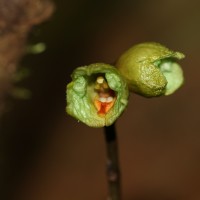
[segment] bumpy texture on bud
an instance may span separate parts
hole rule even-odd
[[[89,126],[94,127],[99,127],[108,126],[112,124],[121,114],[124,110],[128,102],[129,93],[127,84],[116,68],[110,65],[102,63],[98,63],[87,66],[80,67],[75,69],[72,75],[72,82],[67,85],[67,105],[66,109],[67,113],[81,121]]]
[[[158,43],[150,42],[152,43],[143,43],[136,45],[129,49],[124,53],[119,58],[116,63],[116,66],[120,72],[126,79],[130,89],[132,91],[146,97],[151,97],[171,94],[181,86],[184,80],[183,75],[182,69],[176,62],[176,61],[185,57],[182,53],[172,51]]]

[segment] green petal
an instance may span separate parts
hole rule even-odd
[[[67,113],[74,117],[80,121],[92,127],[101,127],[110,125],[121,115],[125,108],[128,102],[128,98],[129,94],[128,87],[126,82],[119,73],[117,69],[110,65],[102,63],[90,64],[92,65],[80,67],[75,70],[72,75],[72,82],[67,85],[67,105],[66,109]],[[94,99],[96,98],[97,94],[94,89],[95,81],[98,76],[104,76],[110,89],[113,90],[116,96],[116,99],[111,109],[104,115],[99,115],[98,111],[94,104]]]
[[[173,93],[182,86],[182,85],[184,81],[183,72],[179,64],[175,62],[169,60],[167,61],[163,61],[159,67],[160,67],[160,69],[166,78],[167,82],[168,82],[166,87],[165,94],[165,95],[169,95]]]
[[[182,71],[177,63],[175,63],[176,60],[184,58],[183,54],[179,52],[175,52],[170,50],[162,45],[158,43],[150,42],[152,43],[143,43],[136,45],[129,49],[124,53],[119,58],[116,63],[116,66],[123,76],[124,76],[128,83],[129,87],[131,91],[139,94],[146,97],[151,97],[171,94],[182,85],[183,79],[183,75]],[[163,68],[163,63],[165,66],[166,60],[169,65],[170,62],[170,71],[166,72]]]

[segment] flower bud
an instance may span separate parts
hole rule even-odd
[[[129,49],[124,53],[119,58],[116,63],[116,66],[120,72],[125,78],[128,84],[131,91],[139,94],[146,97],[151,97],[171,94],[181,86],[184,80],[183,75],[182,69],[176,62],[176,61],[185,57],[182,53],[172,51],[158,43],[152,43],[143,43],[136,45]]]
[[[112,124],[121,114],[124,110],[128,102],[129,90],[126,82],[120,74],[116,68],[110,65],[102,63],[90,64],[92,65],[80,67],[74,70],[72,74],[72,82],[67,85],[67,105],[66,109],[67,113],[74,117],[80,121],[92,127],[99,127],[108,126]]]

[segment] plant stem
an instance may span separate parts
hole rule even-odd
[[[106,146],[107,150],[107,178],[109,190],[109,196],[108,200],[119,200],[121,199],[120,182],[120,172],[118,158],[118,151],[117,140],[115,126],[114,124],[108,127],[105,127],[104,131],[105,135]]]

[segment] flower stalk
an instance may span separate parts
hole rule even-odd
[[[120,176],[120,172],[118,150],[117,138],[115,126],[113,123],[112,125],[104,128],[104,132],[106,145],[107,155],[107,178],[109,190],[108,200],[120,200],[121,198],[121,190],[120,185],[121,187]]]

